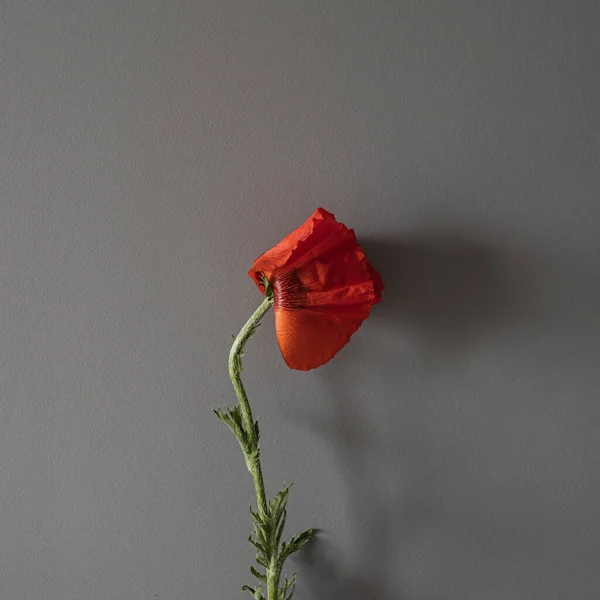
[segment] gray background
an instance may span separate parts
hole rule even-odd
[[[0,262],[0,596],[8,600],[235,599],[250,578],[249,515],[252,487],[236,442],[211,411],[234,402],[225,366],[230,339],[262,298],[245,272],[253,260],[323,205],[354,229],[387,285],[383,301],[349,344],[329,365],[307,374],[287,370],[276,346],[271,314],[246,355],[246,382],[263,430],[264,465],[269,492],[293,480],[288,532],[312,525],[322,529],[320,540],[288,565],[301,573],[298,599],[393,600],[597,599],[600,595],[600,316],[600,145],[600,4],[596,2],[382,2],[117,0],[79,1],[1,0]]]

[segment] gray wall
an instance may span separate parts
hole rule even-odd
[[[211,410],[235,402],[225,367],[230,339],[261,299],[246,273],[251,261],[323,205],[355,229],[387,285],[383,301],[345,349],[329,365],[307,374],[289,371],[278,354],[271,317],[247,351],[246,381],[264,432],[264,465],[269,491],[293,480],[289,531],[312,525],[322,529],[320,540],[289,565],[300,572],[299,600],[342,598],[346,600],[596,600],[600,595],[600,314],[600,143],[600,4],[594,1],[410,2],[109,0],[81,1],[1,1],[0,200],[0,596],[9,600],[236,599],[248,576],[251,484],[235,441]]]

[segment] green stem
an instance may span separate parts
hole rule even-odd
[[[253,479],[256,493],[259,515],[264,516],[268,515],[268,507],[258,449],[258,437],[255,426],[250,405],[241,378],[242,369],[241,358],[245,344],[256,330],[261,320],[274,303],[272,297],[267,296],[243,327],[233,342],[229,357],[229,374],[237,395],[244,420],[245,430],[248,442],[248,447],[253,449],[253,453],[246,453],[246,462]],[[274,595],[272,600],[277,599]]]
[[[279,582],[281,574],[281,568],[278,564],[278,560],[276,556],[271,560],[271,564],[267,570],[267,600],[278,600],[278,594]]]
[[[282,590],[279,586],[283,564],[286,558],[296,551],[312,538],[314,531],[309,529],[285,542],[280,545],[281,536],[285,522],[288,493],[288,486],[280,491],[269,504],[267,500],[260,460],[258,424],[254,421],[248,398],[241,379],[243,351],[246,343],[256,331],[263,317],[274,304],[272,290],[265,279],[266,298],[242,328],[240,332],[234,340],[229,357],[229,373],[239,401],[239,408],[232,409],[225,413],[219,410],[215,411],[218,417],[230,427],[236,436],[244,453],[247,466],[253,478],[258,508],[257,513],[253,513],[255,520],[255,537],[250,536],[250,540],[257,549],[257,562],[267,570],[263,576],[252,567],[252,572],[259,580],[267,584],[267,598],[265,599],[259,589],[243,587],[262,600],[280,600],[292,597],[294,577],[286,578]]]

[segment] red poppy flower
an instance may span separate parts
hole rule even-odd
[[[264,276],[273,290],[277,339],[284,359],[290,368],[304,370],[316,368],[328,362],[349,340],[351,336],[368,316],[372,305],[380,301],[383,283],[379,275],[368,262],[358,244],[353,230],[336,221],[334,215],[319,207],[304,224],[255,261],[248,273],[262,292],[266,293],[263,281]]]

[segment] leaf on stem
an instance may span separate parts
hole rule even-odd
[[[260,588],[256,588],[256,589],[250,587],[250,586],[245,585],[242,587],[242,591],[246,591],[250,592],[255,599],[256,600],[266,600],[264,596],[262,594]]]
[[[248,437],[246,432],[244,429],[241,411],[239,406],[234,407],[223,412],[221,409],[214,409],[213,411],[217,417],[229,427],[238,440],[243,450],[245,451],[248,445]]]
[[[292,597],[295,590],[296,574],[294,574],[289,577],[286,576],[284,583],[284,585],[280,588],[279,593],[281,600],[291,600]]]
[[[251,572],[258,580],[264,582],[262,583],[267,583],[267,579],[266,575],[261,573],[256,569],[252,566],[250,568]]]
[[[306,530],[298,535],[291,538],[288,543],[284,542],[281,547],[280,558],[282,564],[285,559],[302,548],[314,535],[315,531],[311,528]]]

